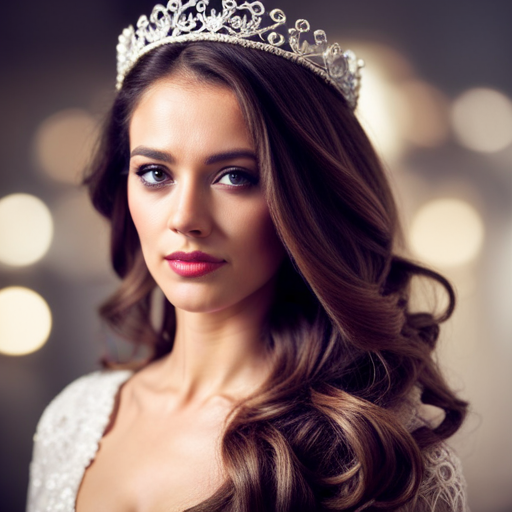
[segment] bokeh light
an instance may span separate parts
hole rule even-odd
[[[39,294],[29,289],[21,287],[10,287],[0,290],[0,353],[13,356],[25,355],[39,350],[46,342],[51,331],[52,317],[50,309],[47,303]]]
[[[53,222],[51,214],[47,206],[37,197],[27,194],[13,194],[0,199],[0,261],[11,266],[25,266],[35,263],[45,255],[51,245],[53,234]]]
[[[97,122],[87,111],[80,109],[66,109],[55,114],[46,119],[40,126],[37,131],[34,142],[34,147],[37,163],[45,174],[58,181],[67,183],[76,184],[80,182],[82,173],[91,155],[97,132]]]
[[[347,43],[344,47],[350,47],[359,55],[364,55],[365,65],[362,71],[363,77],[356,114],[379,154],[383,156],[385,160],[392,162],[400,158],[405,150],[406,146],[402,128],[404,120],[408,117],[407,104],[397,85],[401,81],[412,75],[412,70],[406,59],[395,50],[382,44],[359,43]]]
[[[400,157],[404,150],[404,143],[401,133],[399,121],[400,116],[404,116],[405,105],[403,99],[389,81],[377,70],[365,70],[364,79],[364,88],[362,88],[357,110],[358,118],[379,154],[383,155],[386,160],[393,161]]]
[[[512,143],[512,103],[507,96],[495,90],[486,88],[475,88],[467,91],[456,99],[452,108],[452,120],[455,133],[460,143],[467,148],[477,152],[492,153],[504,149]]]
[[[473,206],[466,202],[455,198],[444,198],[431,201],[426,204],[416,213],[411,224],[410,239],[411,247],[418,257],[427,262],[434,265],[449,267],[462,265],[468,263],[477,257],[483,245],[484,231],[484,224],[479,214]]]
[[[402,53],[384,44],[347,42],[346,46],[354,49],[357,55],[364,56],[366,65],[362,72],[363,76],[358,107],[356,113],[363,127],[369,136],[377,151],[388,163],[395,164],[411,146],[431,148],[439,146],[447,140],[450,133],[450,106],[448,100],[439,89],[417,77],[411,64]]]
[[[430,148],[438,146],[446,141],[450,132],[449,105],[447,98],[435,87],[423,81],[416,79],[412,79],[399,84],[399,90],[401,97],[407,102],[407,107],[404,111],[405,116],[402,128],[402,134],[408,141],[417,146]]]

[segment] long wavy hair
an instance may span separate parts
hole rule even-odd
[[[272,219],[289,256],[280,269],[274,304],[263,328],[264,340],[273,355],[273,372],[265,384],[237,406],[229,418],[222,441],[222,458],[228,479],[214,495],[189,511],[275,512],[393,510],[416,499],[423,472],[422,453],[454,433],[462,423],[467,404],[457,398],[447,386],[431,356],[439,334],[439,324],[451,315],[454,305],[454,290],[442,276],[395,253],[400,234],[396,208],[384,171],[364,131],[343,97],[322,79],[298,65],[264,52],[222,43],[198,42],[162,46],[145,55],[128,74],[106,121],[94,163],[86,179],[94,206],[112,223],[112,265],[122,281],[119,289],[100,309],[102,317],[117,332],[134,343],[151,348],[147,363],[172,351],[175,328],[174,307],[165,300],[162,322],[155,324],[153,317],[155,284],[144,263],[139,240],[128,209],[126,171],[129,159],[128,122],[142,94],[157,80],[181,71],[191,74],[198,80],[227,87],[235,93],[255,144],[262,181]],[[439,283],[448,294],[448,306],[442,314],[410,311],[411,280],[417,275]],[[426,425],[409,433],[399,412],[417,387],[424,403],[443,408],[446,417],[436,429]]]

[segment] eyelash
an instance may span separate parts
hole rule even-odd
[[[149,165],[144,165],[138,168],[135,172],[139,177],[143,185],[148,188],[155,189],[159,189],[169,185],[169,181],[170,177],[168,171],[156,165],[151,164]],[[258,178],[251,174],[236,167],[232,167],[224,169],[221,175],[216,179],[215,183],[219,182],[224,177],[231,174],[241,175],[247,182],[245,185],[226,185],[231,188],[244,189],[255,186],[259,182]],[[159,171],[166,175],[169,179],[158,183],[149,183],[143,176],[153,171]]]
[[[244,189],[252,187],[256,185],[259,181],[257,177],[252,174],[241,169],[236,167],[229,168],[223,169],[223,172],[215,182],[216,183],[218,182],[226,176],[233,174],[241,176],[246,182],[245,184],[241,185],[226,185],[233,188]]]
[[[144,165],[139,167],[135,172],[144,186],[148,188],[157,189],[161,188],[165,186],[169,185],[168,180],[157,183],[150,183],[143,177],[150,172],[155,171],[159,171],[169,177],[168,173],[160,167],[155,165]]]

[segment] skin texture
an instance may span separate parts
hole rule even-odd
[[[223,483],[224,477],[220,460],[219,447],[227,416],[237,402],[254,391],[268,376],[270,362],[260,340],[261,327],[272,300],[276,273],[286,254],[274,230],[263,191],[258,183],[258,169],[253,144],[235,96],[228,88],[199,82],[192,76],[174,75],[155,83],[144,95],[134,111],[130,125],[130,148],[132,155],[128,179],[128,202],[148,268],[169,301],[175,306],[177,326],[173,352],[138,372],[120,390],[118,407],[95,460],[87,470],[77,500],[77,512],[178,511],[203,501]],[[181,277],[171,269],[165,256],[177,251],[202,251],[223,260],[224,265],[204,277]]]

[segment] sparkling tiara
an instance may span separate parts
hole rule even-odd
[[[218,12],[213,8],[207,9],[210,0],[170,0],[166,6],[156,4],[149,18],[144,15],[139,18],[135,29],[132,25],[122,31],[117,48],[117,90],[121,89],[125,77],[139,59],[154,48],[165,44],[195,41],[209,41],[224,42],[254,48],[278,55],[301,65],[320,76],[343,95],[352,109],[356,108],[360,83],[360,70],[364,65],[363,61],[357,59],[353,52],[342,50],[337,42],[329,46],[324,30],[317,30],[313,32],[314,44],[304,39],[310,31],[310,23],[300,18],[293,28],[286,29],[286,14],[277,8],[266,14],[264,5],[259,1],[238,3],[238,0],[222,0],[222,10]]]

